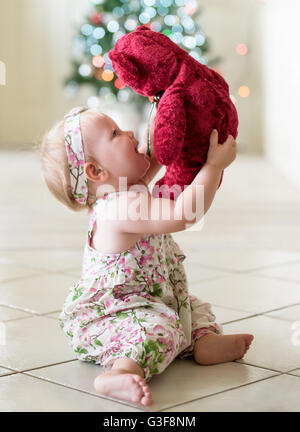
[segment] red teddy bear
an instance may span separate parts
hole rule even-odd
[[[152,30],[145,25],[141,25],[134,31],[123,36],[118,40],[114,48],[109,53],[113,68],[118,77],[136,92],[148,98],[158,94],[159,101],[155,120],[154,139],[154,152],[159,163],[166,166],[166,172],[163,178],[156,182],[153,191],[154,196],[175,199],[184,188],[192,182],[206,160],[212,129],[218,129],[219,143],[224,143],[229,134],[237,139],[238,117],[236,109],[230,98],[228,85],[221,75],[196,60],[164,34]],[[220,187],[223,177],[223,173],[218,187]]]

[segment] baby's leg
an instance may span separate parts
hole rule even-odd
[[[96,378],[94,385],[98,392],[110,396],[146,405],[152,405],[151,392],[146,384],[152,376],[162,373],[175,358],[185,337],[182,327],[177,328],[177,316],[168,308],[161,304],[156,305],[154,302],[149,309],[142,307],[126,311],[128,318],[124,319],[125,311],[121,317],[116,317],[107,324],[109,331],[106,339],[102,336],[102,347],[97,345],[98,357],[98,362],[108,369],[113,362],[112,369]]]
[[[104,373],[98,376],[94,381],[94,386],[97,392],[101,394],[136,403],[139,403],[146,406],[152,404],[152,399],[150,390],[144,379],[144,370],[133,360],[125,357],[116,359],[110,371]]]
[[[248,349],[254,337],[252,334],[242,334],[224,335],[222,327],[215,322],[215,316],[212,311],[210,303],[203,302],[196,297],[190,295],[190,301],[192,313],[193,331],[192,337],[194,344],[194,350],[193,354],[196,362],[203,365],[207,365],[233,361],[242,358]]]
[[[243,357],[248,349],[254,337],[252,334],[239,334],[227,335],[212,333],[208,333],[196,340],[194,348],[194,359],[198,364],[207,365],[215,364],[237,360]]]

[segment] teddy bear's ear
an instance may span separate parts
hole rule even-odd
[[[113,50],[108,53],[110,60],[111,58],[113,68],[117,76],[124,82],[129,86],[133,86],[142,75],[143,77],[143,72],[140,67],[136,62],[136,59],[131,56],[127,54],[125,55],[120,52],[117,53]]]
[[[138,27],[137,27],[135,31],[135,32],[140,31],[153,31],[146,26],[146,25],[142,25]]]

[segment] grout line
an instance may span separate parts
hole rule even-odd
[[[70,270],[61,270],[45,268],[29,267],[26,268],[37,272],[35,274],[18,277],[17,278],[7,279],[3,281],[0,281],[1,283],[3,282],[8,283],[13,282],[20,279],[24,280],[25,279],[30,279],[37,278],[42,276],[57,275],[62,275],[76,278],[76,276],[72,274],[68,273],[65,273]]]
[[[292,303],[294,304],[287,305],[277,308],[265,311],[261,313],[260,314],[260,315],[264,315],[268,313],[281,310],[291,308],[289,307],[299,306],[300,304],[300,303]],[[271,316],[268,317],[270,318],[279,319],[281,318],[279,318]],[[282,320],[287,320],[282,318],[281,319]]]
[[[255,276],[261,277],[266,279],[269,280],[269,279],[274,280],[282,281],[284,282],[295,283],[299,284],[300,282],[300,280],[287,279],[280,277],[274,276],[263,274],[252,274]]]
[[[174,406],[167,407],[161,410],[157,410],[160,412],[162,412],[167,409],[176,407],[177,406],[184,405],[193,402],[203,399],[218,395],[218,394],[222,394],[236,389],[251,385],[255,383],[259,382],[276,377],[280,375],[282,375],[285,373],[280,373],[278,374],[269,376],[269,377],[264,378],[248,383],[244,384],[234,387],[221,391],[213,393],[209,395],[204,396],[199,398],[194,399],[187,402],[182,403],[173,405]]]
[[[7,248],[1,248],[0,246],[0,253],[3,252],[19,252],[38,251],[42,250],[45,251],[49,250],[52,251],[61,251],[61,250],[70,252],[69,251],[74,252],[72,251],[79,252],[80,254],[81,250],[80,248],[66,247],[59,247],[55,246],[49,247],[42,247],[38,246],[40,247],[29,247]]]
[[[32,275],[28,275],[18,276],[10,278],[10,277],[2,279],[0,281],[1,284],[13,281],[13,282],[22,279],[22,280],[25,279],[31,278],[32,276],[36,276],[41,274],[39,273],[33,273]],[[36,270],[32,268],[26,267],[26,270],[36,271]]]
[[[0,303],[1,308],[2,307],[5,307],[16,310],[29,313],[32,315],[36,315],[40,314],[39,312],[26,308],[22,308],[17,306],[8,304]]]
[[[252,363],[250,363],[244,360],[245,361],[241,361],[237,360],[236,361],[238,364],[251,366],[266,370],[276,372],[279,374],[283,374],[286,373],[286,372],[278,370],[263,366]]]
[[[0,384],[1,382],[1,378],[17,374],[19,372],[11,371],[7,371],[7,373],[1,374],[0,375]]]
[[[212,306],[212,308],[217,307],[224,308],[222,309],[227,309],[229,311],[233,311],[245,313],[253,313],[250,311],[244,310],[242,309],[229,307],[224,305],[221,305],[216,303],[210,302]]]
[[[61,309],[56,310],[47,312],[45,312],[41,313],[42,316],[49,314],[56,313],[60,313],[61,311]]]
[[[136,408],[143,412],[148,412],[147,410],[141,409],[137,406],[120,400],[112,398],[111,397],[98,394],[77,388],[70,385],[65,384],[43,377],[32,375],[23,371],[24,372],[20,372],[21,374],[29,376],[36,379],[57,385],[58,385],[64,388],[68,388],[77,391],[77,392],[86,394],[97,398],[111,401],[119,404]]]
[[[263,270],[268,270],[270,269],[279,267],[284,266],[291,264],[294,264],[299,263],[299,260],[294,260],[296,261],[290,261],[283,263],[279,263],[265,266],[243,271],[245,273],[251,274],[252,276],[252,273],[257,272]],[[258,274],[254,276],[260,276],[262,275]]]
[[[272,269],[274,267],[283,267],[287,265],[292,264],[300,263],[300,260],[299,259],[293,260],[282,263],[275,264],[269,265],[265,267],[262,268],[268,269],[268,268]]]
[[[18,307],[13,305],[9,305],[0,303],[0,307],[4,307],[22,312],[27,312],[25,313],[31,314],[27,317],[22,317],[1,321],[4,322],[13,321],[31,317],[36,316],[43,317],[43,316],[49,318],[46,314],[59,313],[62,311],[60,309],[58,310],[43,312],[39,312],[25,308]],[[50,318],[54,318],[55,317],[50,317]]]
[[[202,282],[212,281],[220,279],[223,279],[230,275],[226,274],[227,275],[219,275],[208,277],[201,279],[196,280],[198,281],[189,281],[189,273],[185,268],[186,272],[188,286],[194,285],[197,284],[202,284]],[[234,275],[233,272],[231,275]]]
[[[223,322],[222,321],[221,325],[224,325],[232,323],[241,321],[255,317],[259,316],[261,314],[254,314],[252,315],[251,315],[237,319],[229,321]]]
[[[0,367],[7,370],[7,373],[6,373],[2,375],[0,375],[0,378],[4,376],[6,376],[18,373],[18,372],[6,366],[1,366],[0,364]]]
[[[0,364],[0,367],[10,370],[17,372],[18,372],[18,371],[8,366]]]
[[[222,271],[228,273],[232,273],[232,275],[241,274],[251,274],[258,271],[266,269],[271,269],[275,267],[282,266],[299,263],[300,262],[299,258],[295,260],[289,261],[282,263],[273,264],[260,267],[256,267],[248,269],[240,270],[230,269],[226,269],[221,267],[217,267],[201,263],[199,266],[209,269]],[[197,265],[196,261],[194,264]],[[257,275],[255,276],[259,276],[261,275]]]
[[[2,320],[3,323],[7,323],[21,320],[28,319],[33,317],[33,315],[30,315],[28,316],[15,318],[6,320]]]
[[[296,375],[292,373],[288,372],[287,372],[284,374],[298,378],[300,378],[300,376],[296,374]]]
[[[198,268],[200,273],[202,269],[207,270],[212,270],[217,271],[224,274],[217,275],[220,276],[226,276],[231,273],[235,274],[235,271],[233,270],[221,268],[207,265],[194,261],[196,262],[192,262],[188,261],[186,263],[184,260],[185,266],[185,268],[189,268],[193,267],[193,268],[197,267],[197,270]]]
[[[300,369],[300,365],[299,367],[294,368],[290,370],[287,372],[286,373],[288,374],[292,372]]]
[[[223,324],[221,325],[240,321],[260,316],[266,316],[268,313],[281,310],[300,305],[300,303],[292,303],[294,304],[287,305],[277,308],[260,312],[240,318],[235,320],[220,323]],[[282,318],[270,316],[266,317],[271,318],[290,322],[290,320],[289,320]],[[212,304],[212,306],[214,306],[224,308],[230,310],[230,308],[222,306],[223,305]],[[231,309],[233,310],[241,312],[247,312],[242,310],[238,309]],[[248,312],[249,313],[251,313],[252,312]]]
[[[77,360],[76,358],[74,359],[68,360],[51,364],[48,364],[33,368],[26,369],[22,370],[15,368],[13,368],[6,366],[0,364],[0,367],[2,367],[13,371],[17,373],[24,373],[30,371],[32,371],[40,369],[45,368],[62,364],[67,363],[69,363]]]
[[[268,310],[262,313],[268,313],[274,311],[280,310],[286,308],[288,308],[294,306],[300,305],[300,302],[296,303],[295,303],[288,305],[276,308],[269,310]]]
[[[59,320],[59,318],[54,316],[52,316],[45,314],[47,315],[43,315],[44,317],[54,320]]]
[[[12,282],[17,281],[21,279],[23,280],[30,279],[41,276],[45,274],[45,270],[44,269],[40,269],[32,267],[27,267],[27,269],[35,271],[39,271],[37,273],[30,275],[28,275],[10,279],[7,279],[3,281],[2,282],[6,284]],[[47,272],[46,273],[47,275]]]

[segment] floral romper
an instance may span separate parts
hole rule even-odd
[[[185,271],[182,262],[186,257],[170,234],[146,234],[128,250],[118,253],[102,253],[92,248],[90,244],[93,228],[98,215],[104,214],[108,202],[122,192],[118,191],[97,200],[93,207],[83,259],[83,268],[81,278],[71,286],[60,315],[60,326],[68,338],[79,360],[91,362],[103,366],[105,371],[109,370],[117,358],[126,357],[134,360],[144,370],[146,383],[153,375],[162,373],[176,357],[181,359],[192,355],[195,341],[205,334],[212,332],[223,334],[222,326],[214,322],[215,317],[211,310],[211,305],[189,295]]]

